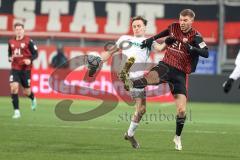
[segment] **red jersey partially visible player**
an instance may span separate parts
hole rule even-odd
[[[171,89],[171,91],[174,97],[177,110],[176,123],[176,134],[174,138],[175,149],[182,150],[181,139],[180,135],[181,135],[184,125],[186,117],[187,91],[187,77],[190,73],[195,71],[198,61],[200,56],[207,58],[208,56],[208,48],[200,34],[192,27],[192,23],[194,22],[195,14],[191,9],[185,9],[180,12],[179,17],[179,22],[171,24],[167,29],[158,34],[143,41],[141,46],[142,48],[147,47],[150,49],[154,40],[162,37],[166,37],[165,42],[168,46],[164,57],[162,61],[160,61],[158,65],[152,68],[150,72],[143,78],[137,80],[131,81],[126,80],[124,83],[126,88],[132,87],[137,88],[143,88],[147,85],[155,85],[164,82],[168,83]]]
[[[31,75],[32,61],[37,58],[38,54],[37,48],[33,41],[28,37],[24,35],[24,25],[20,23],[16,23],[14,26],[15,36],[14,38],[9,40],[8,45],[8,59],[12,66],[10,75],[9,79],[11,92],[12,102],[14,110],[14,113],[13,118],[20,118],[19,103],[18,96],[19,84],[21,84],[23,88],[23,93],[30,98],[32,102],[31,106],[34,111],[36,107],[36,99],[31,91],[30,85],[31,79]]]

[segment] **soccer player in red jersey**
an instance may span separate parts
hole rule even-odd
[[[8,50],[8,59],[10,63],[11,61],[11,71],[9,79],[10,85],[11,94],[12,102],[14,110],[14,114],[12,118],[16,119],[21,117],[20,111],[19,108],[19,100],[18,96],[19,84],[21,84],[23,88],[23,93],[31,99],[32,104],[31,106],[32,110],[35,110],[36,106],[36,99],[30,87],[31,75],[32,61],[37,58],[38,54],[37,48],[33,40],[28,37],[24,35],[24,25],[20,23],[16,23],[14,26],[15,36],[14,38],[9,40],[8,45],[9,45]]]
[[[208,56],[208,49],[206,44],[198,31],[196,31],[192,26],[193,21],[194,23],[195,13],[190,9],[185,9],[180,12],[179,18],[179,22],[171,24],[167,29],[158,34],[143,41],[142,48],[146,47],[150,48],[154,40],[162,37],[166,37],[165,42],[168,46],[167,46],[165,55],[162,61],[160,61],[158,65],[152,68],[148,74],[144,77],[140,79],[133,81],[126,79],[125,84],[126,88],[132,87],[137,88],[143,88],[148,85],[154,85],[166,82],[169,84],[172,93],[174,97],[177,111],[176,122],[176,134],[173,140],[175,144],[175,150],[182,150],[181,137],[181,133],[183,129],[186,117],[187,93],[187,78],[189,74],[195,71],[198,62],[199,56],[207,58]]]

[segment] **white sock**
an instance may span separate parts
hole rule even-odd
[[[20,111],[21,110],[17,109],[15,111],[14,109],[14,114],[16,114],[20,115]]]
[[[132,137],[134,134],[137,127],[139,123],[138,123],[131,121],[128,131],[128,136]]]

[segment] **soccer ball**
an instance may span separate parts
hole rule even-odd
[[[98,56],[90,55],[89,54],[87,58],[88,66],[95,67],[97,68],[100,64],[101,60],[102,59]]]

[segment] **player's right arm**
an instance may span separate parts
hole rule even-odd
[[[91,70],[92,67],[94,70],[98,69],[98,68],[100,65],[100,63],[104,63],[105,62],[115,53],[119,51],[119,48],[115,47],[117,46],[115,45],[111,47],[106,50],[107,51],[102,52],[101,56],[91,55],[87,55],[87,63],[90,70]],[[94,63],[95,62],[97,63]]]
[[[101,58],[102,56],[102,61],[105,62],[114,54],[120,51],[120,48],[121,50],[123,44],[121,43],[127,43],[127,39],[131,38],[130,37],[126,35],[124,35],[120,37],[116,42],[117,43],[113,43],[109,42],[111,43],[105,45],[105,51],[102,53]]]
[[[106,62],[112,55],[120,50],[120,49],[115,46],[114,46],[110,48],[109,49],[108,51],[104,51],[101,56],[103,62]]]
[[[117,44],[113,43],[106,44],[104,48],[105,48],[105,50],[102,54],[100,58],[100,56],[90,55],[87,56],[87,63],[89,70],[89,76],[92,77],[93,77],[95,73],[96,73],[99,68],[100,64],[107,61],[113,54],[119,51],[119,45],[122,41],[123,38],[124,40],[124,36],[121,36],[116,43]]]
[[[158,34],[151,37],[147,39],[142,42],[141,48],[146,48],[146,47],[150,49],[151,49],[151,47],[153,43],[153,41],[163,37],[169,36],[169,29],[166,29],[164,30]]]

